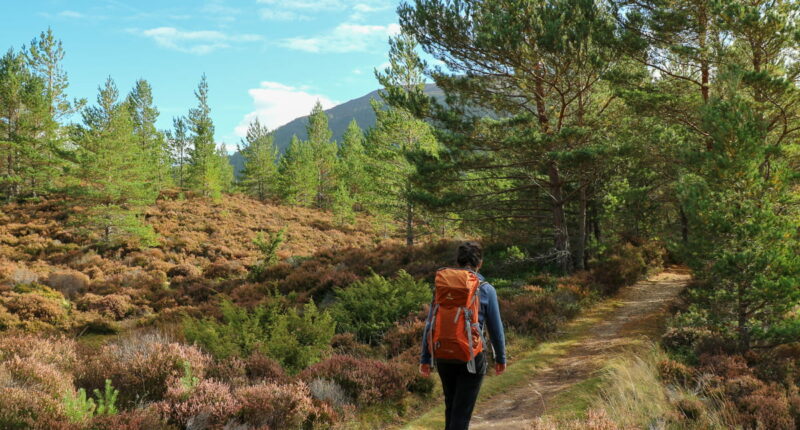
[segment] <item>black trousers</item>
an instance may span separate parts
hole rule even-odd
[[[476,374],[469,373],[466,364],[462,363],[443,362],[442,360],[437,360],[436,365],[442,384],[445,400],[445,430],[468,430],[471,417],[487,366],[485,354],[481,352],[476,357]]]

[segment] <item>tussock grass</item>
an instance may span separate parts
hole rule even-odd
[[[565,403],[553,413],[532,422],[528,430],[573,429],[600,430],[657,429],[672,430],[711,430],[736,429],[726,418],[728,414],[716,399],[700,397],[698,388],[665,384],[659,376],[658,363],[668,357],[656,344],[648,343],[609,361],[598,380],[589,379],[559,396]],[[595,398],[587,403],[585,393],[596,391]]]

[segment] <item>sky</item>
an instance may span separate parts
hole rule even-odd
[[[401,0],[12,0],[0,0],[5,22],[0,28],[0,49],[19,49],[49,27],[63,43],[66,53],[63,65],[69,76],[68,96],[95,102],[98,87],[111,75],[123,95],[127,94],[137,79],[144,78],[152,84],[155,102],[160,112],[158,128],[170,129],[173,117],[184,115],[196,104],[194,92],[202,74],[206,73],[210,88],[210,105],[216,128],[216,139],[232,151],[245,133],[247,124],[256,117],[272,129],[309,113],[318,99],[326,109],[379,88],[372,70],[386,67],[389,37],[399,31],[396,8]]]

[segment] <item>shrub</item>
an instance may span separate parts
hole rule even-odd
[[[386,348],[388,357],[394,357],[399,355],[409,349],[419,349],[426,322],[422,320],[412,320],[402,323],[395,324],[385,335],[383,340],[383,344]]]
[[[627,243],[604,253],[593,267],[591,274],[592,279],[601,287],[601,291],[605,294],[611,294],[617,291],[622,286],[633,284],[646,274],[649,268],[646,254],[642,247],[637,247],[630,243]]]
[[[38,275],[34,272],[24,267],[15,267],[11,272],[9,277],[14,284],[27,284],[34,283],[38,281]]]
[[[73,386],[72,379],[70,375],[61,371],[54,366],[33,360],[20,358],[19,356],[15,356],[10,359],[0,364],[0,371],[7,375],[13,385],[38,391],[49,397],[56,399],[60,399],[67,393],[73,390]]]
[[[92,398],[87,398],[85,390],[81,388],[75,392],[69,392],[64,395],[63,400],[64,413],[71,422],[75,422],[82,423],[87,421],[93,417],[96,407],[95,403]]]
[[[174,266],[167,271],[167,275],[169,278],[182,277],[198,277],[201,275],[201,271],[195,266],[190,264],[180,264],[175,266]]]
[[[352,401],[339,384],[331,380],[317,378],[312,380],[308,385],[311,395],[314,399],[327,403],[338,408],[343,408],[351,404]]]
[[[239,388],[234,395],[241,405],[239,417],[243,422],[258,428],[264,427],[272,429],[301,429],[312,410],[312,405],[309,388],[301,382],[287,385],[280,385],[272,383],[263,383],[248,387]]]
[[[665,359],[658,362],[657,366],[658,366],[659,375],[663,381],[672,384],[683,386],[688,386],[694,378],[694,371],[686,365],[670,359]]]
[[[34,361],[55,366],[65,372],[71,372],[75,367],[78,362],[76,351],[76,344],[74,340],[62,337],[50,338],[46,338],[29,334],[15,334],[0,337],[0,361],[5,361],[17,356],[25,360]]]
[[[63,294],[47,286],[41,284],[35,283],[29,284],[20,284],[16,285],[13,289],[14,292],[22,294],[34,293],[44,297],[58,301],[65,304],[67,303]]]
[[[120,327],[118,323],[109,318],[96,313],[96,312],[80,313],[74,321],[74,325],[78,332],[82,334],[116,334],[120,332]]]
[[[340,332],[354,332],[359,340],[373,344],[377,344],[382,340],[384,333],[392,327],[397,321],[411,313],[419,310],[422,305],[430,301],[431,297],[430,287],[423,281],[416,281],[411,275],[404,271],[400,271],[395,279],[390,280],[375,274],[346,288],[334,288],[337,301],[333,308],[333,314]]]
[[[45,282],[45,284],[59,291],[66,297],[75,297],[77,293],[86,289],[89,285],[90,281],[89,277],[82,273],[74,270],[61,270],[59,271],[51,272]]]
[[[250,275],[253,280],[263,280],[266,269],[278,262],[278,258],[277,251],[284,241],[285,237],[286,227],[274,233],[270,233],[268,239],[264,239],[263,232],[259,232],[253,242],[260,252],[261,256],[259,262],[253,267]]]
[[[560,324],[577,312],[577,307],[558,301],[554,294],[539,290],[516,295],[513,300],[505,299],[499,299],[505,324],[518,332],[531,334],[539,338],[544,338],[555,332]]]
[[[696,398],[688,397],[682,397],[675,402],[675,405],[679,412],[686,418],[693,421],[700,419],[704,412],[705,406],[702,401]]]
[[[65,322],[67,314],[62,300],[45,297],[34,293],[22,294],[10,292],[0,296],[0,303],[13,314],[23,321],[39,321],[53,325],[60,325]]]
[[[775,430],[795,430],[796,424],[791,412],[789,403],[784,390],[775,385],[765,385],[751,394],[736,400],[740,415],[743,419],[746,428],[751,428],[756,429],[761,428]]]
[[[21,323],[20,319],[15,315],[9,312],[4,306],[0,305],[0,331],[12,329],[18,327]]]
[[[156,408],[152,407],[147,407],[123,411],[115,415],[99,415],[94,417],[89,426],[90,430],[178,430],[174,427],[164,422],[163,422]]]
[[[116,320],[122,319],[130,315],[134,309],[129,296],[118,294],[113,294],[102,296],[89,293],[84,295],[76,301],[77,308],[84,311],[95,311],[101,315]]]
[[[168,342],[156,336],[148,335],[137,338],[132,337],[117,343],[103,346],[98,354],[86,359],[78,378],[78,385],[90,389],[102,389],[109,378],[120,391],[120,405],[128,406],[138,401],[156,401],[162,398],[167,389],[167,381],[184,375],[187,362],[195,376],[203,377],[210,361],[209,357],[194,347]]]
[[[341,386],[347,395],[355,400],[357,404],[364,405],[374,404],[386,401],[398,401],[404,397],[410,376],[404,372],[398,364],[369,359],[346,356],[334,356],[329,359],[312,366],[301,373],[300,377],[305,381],[312,381],[316,379],[326,379],[334,381]]]
[[[55,428],[54,424],[66,421],[66,417],[63,415],[60,401],[48,396],[43,396],[36,392],[29,389],[18,387],[0,387],[0,428],[10,430],[51,430]]]
[[[228,279],[237,277],[241,275],[245,272],[245,268],[239,262],[235,261],[222,260],[212,263],[205,268],[203,272],[203,276],[208,279]]]
[[[312,300],[303,307],[302,313],[293,308],[282,314],[277,315],[269,333],[268,341],[265,345],[265,353],[279,362],[290,373],[294,374],[319,361],[330,348],[330,343],[335,331],[335,324],[330,314],[326,311],[320,312]]]
[[[358,357],[368,357],[373,355],[373,351],[370,346],[357,340],[355,334],[347,332],[349,333],[339,333],[334,335],[331,340],[332,349],[334,354],[341,355],[348,355]]]
[[[206,374],[208,378],[214,379],[225,382],[234,387],[244,385],[248,382],[246,364],[246,362],[237,357],[230,357],[224,360],[214,360],[207,369]]]
[[[270,327],[278,311],[275,307],[258,306],[251,311],[237,306],[231,302],[226,300],[219,305],[223,317],[221,322],[209,318],[201,320],[190,318],[184,320],[183,329],[186,339],[190,342],[198,344],[218,359],[224,359],[231,356],[237,356],[242,357],[250,355],[266,337]]]
[[[287,378],[286,373],[279,362],[267,356],[260,352],[256,352],[246,359],[245,366],[246,374],[249,379],[253,381],[266,382],[284,382]]]
[[[183,428],[218,428],[224,425],[239,409],[237,402],[232,398],[230,387],[223,383],[209,379],[200,381],[195,387],[188,387],[178,379],[173,378],[170,382],[163,401],[156,406],[166,420]],[[205,423],[205,427],[196,426],[198,421]],[[192,426],[194,422],[196,427]]]

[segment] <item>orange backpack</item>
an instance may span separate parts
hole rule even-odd
[[[429,351],[434,359],[452,360],[466,362],[470,373],[476,373],[475,364],[475,356],[483,350],[484,344],[483,337],[479,325],[480,295],[480,288],[483,283],[472,270],[462,269],[444,268],[437,271],[435,278],[435,290],[431,313],[431,319],[427,336]]]

